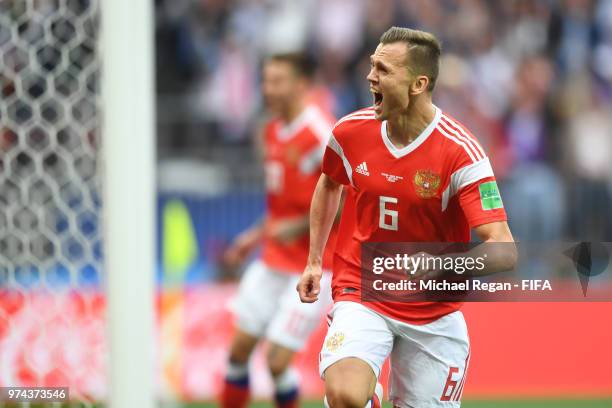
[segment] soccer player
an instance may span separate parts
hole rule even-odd
[[[332,289],[334,304],[331,314],[332,319],[320,356],[320,373],[325,382],[326,403],[331,407],[364,407],[372,397],[383,362],[389,355],[391,360],[390,398],[396,407],[459,407],[470,353],[468,334],[459,303],[439,302],[362,302],[360,283],[360,245],[364,242],[469,242],[471,230],[484,242],[513,242],[490,163],[480,144],[467,128],[432,103],[432,95],[438,74],[441,48],[434,34],[393,26],[381,36],[379,44],[371,57],[371,69],[367,77],[374,100],[373,106],[352,113],[339,120],[333,129],[323,160],[323,171],[313,197],[310,219],[310,250],[308,262],[297,287],[302,302],[316,302],[320,292],[322,252],[338,206],[342,185],[349,187],[342,215],[333,266]],[[487,259],[482,273],[493,273],[514,268],[517,250],[510,244]]]
[[[307,261],[309,242],[308,230],[310,201],[321,172],[321,161],[334,119],[310,102],[312,65],[303,55],[298,53],[274,55],[264,63],[262,89],[267,108],[274,118],[266,124],[263,133],[263,144],[267,199],[267,214],[261,223],[239,235],[232,247],[225,254],[226,263],[235,265],[240,264],[259,243],[263,244],[260,258],[248,267],[241,281],[234,306],[237,323],[237,329],[230,348],[227,372],[221,395],[221,406],[228,408],[246,407],[249,397],[248,360],[256,344],[265,337],[269,342],[267,363],[274,382],[276,406],[286,408],[298,407],[298,380],[290,365],[294,353],[302,348],[331,303],[330,273],[324,274],[321,283],[321,294],[324,300],[320,305],[302,303],[295,294],[295,287]],[[329,251],[329,268],[333,251]]]

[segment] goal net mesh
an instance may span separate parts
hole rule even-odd
[[[68,386],[74,406],[87,406],[106,395],[105,366],[106,353],[104,312],[105,304],[102,293],[101,195],[99,165],[99,61],[98,52],[99,14],[97,0],[0,0],[0,364],[0,386]]]

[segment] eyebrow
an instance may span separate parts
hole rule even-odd
[[[377,61],[377,64],[388,70],[391,68],[386,64],[380,61]],[[374,55],[370,55],[370,60],[371,64],[374,64]]]

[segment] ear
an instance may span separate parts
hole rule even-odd
[[[410,86],[410,95],[415,96],[426,92],[430,81],[428,77],[423,75],[421,75],[416,77],[413,81]]]

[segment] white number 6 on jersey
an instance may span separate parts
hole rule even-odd
[[[379,227],[382,229],[397,231],[398,229],[398,211],[386,208],[386,204],[389,203],[398,204],[398,199],[394,197],[380,196],[379,207]],[[390,217],[390,223],[386,222],[387,217]]]

